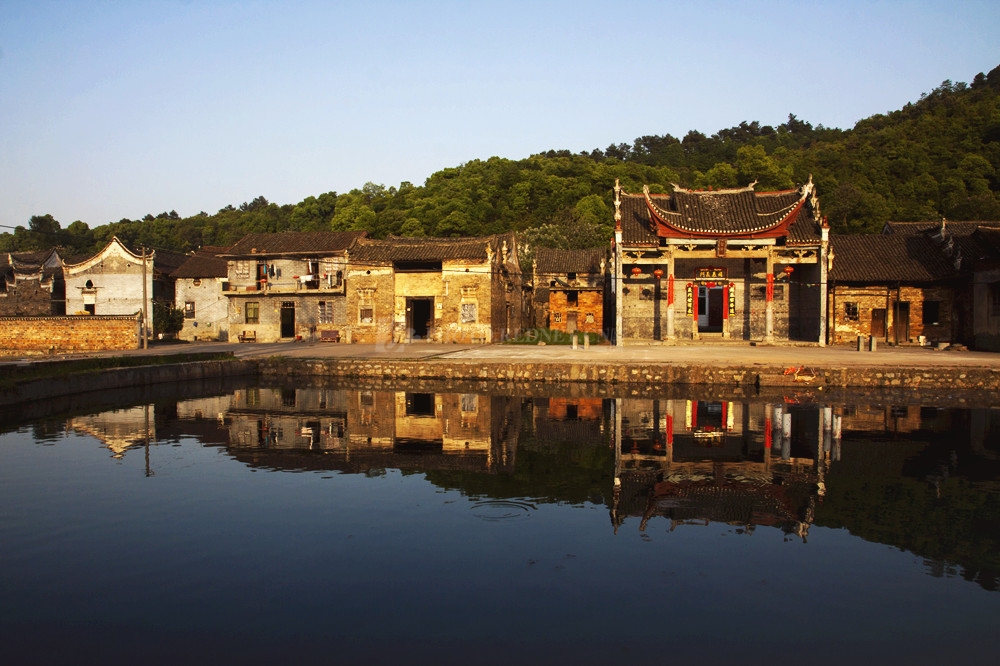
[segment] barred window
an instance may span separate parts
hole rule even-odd
[[[374,310],[373,306],[367,305],[362,305],[359,309],[359,320],[361,324],[374,324]]]
[[[184,305],[184,319],[195,319],[195,302],[191,301],[186,301]]]
[[[333,323],[333,302],[329,301],[318,301],[318,323],[325,324]]]
[[[857,302],[844,302],[844,316],[846,320],[853,321],[857,321],[859,318],[859,310]]]

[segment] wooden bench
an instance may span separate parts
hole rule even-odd
[[[256,331],[244,331],[238,335],[238,339],[240,343],[249,342],[256,342]]]
[[[340,330],[324,330],[320,332],[319,342],[340,342]]]

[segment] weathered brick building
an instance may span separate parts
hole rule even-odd
[[[41,316],[65,314],[65,283],[63,277],[62,261],[57,250],[55,248],[38,252],[7,253],[0,257],[0,316]]]
[[[184,313],[183,326],[178,335],[179,339],[191,341],[204,340],[227,340],[229,325],[229,301],[223,290],[227,286],[228,268],[226,260],[220,256],[230,249],[223,247],[202,247],[171,273],[175,283],[175,307]]]
[[[489,237],[456,239],[420,238],[361,239],[349,249],[346,328],[349,340],[361,343],[410,342],[420,340],[440,342],[494,343],[520,332],[525,309],[521,275],[514,234],[504,234]]]
[[[606,293],[605,289],[608,264],[606,249],[566,250],[543,248],[536,249],[533,279],[534,288],[535,324],[548,328],[569,333],[577,331],[604,334],[604,312]]]
[[[290,232],[247,235],[221,256],[227,261],[227,288],[224,292],[229,301],[228,329],[230,338],[248,337],[267,342],[298,339],[323,338],[324,332],[343,331],[348,322],[345,297],[347,249],[367,232]]]
[[[1000,351],[1000,245],[996,242],[1000,234],[1000,221],[950,221],[942,220],[935,222],[888,222],[882,231],[885,235],[920,237],[933,243],[938,259],[921,257],[921,261],[932,262],[944,258],[955,272],[954,303],[952,318],[952,340],[983,350]]]
[[[774,192],[755,192],[753,184],[745,188],[695,192],[675,185],[669,194],[652,194],[646,186],[642,194],[627,194],[615,183],[615,240],[613,258],[616,345],[631,340],[654,340],[697,339],[707,336],[765,341],[802,340],[825,344],[825,296],[827,276],[828,227],[821,218],[815,188],[811,180],[797,189]]]
[[[892,344],[953,342],[960,337],[964,315],[957,298],[963,282],[957,267],[940,249],[934,239],[922,234],[876,234],[872,235],[834,235],[831,240],[833,257],[828,294],[831,343],[852,343],[861,335]]]

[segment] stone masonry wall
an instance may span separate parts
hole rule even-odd
[[[25,317],[0,317],[0,350],[7,352],[52,353],[137,349],[141,343],[139,328],[141,319],[137,316],[93,316]]]

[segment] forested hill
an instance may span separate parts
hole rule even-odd
[[[645,183],[654,191],[668,191],[670,182],[693,188],[744,186],[756,179],[758,190],[788,188],[814,177],[823,210],[836,232],[875,232],[888,220],[1000,220],[1000,70],[999,66],[986,75],[977,74],[971,84],[946,82],[900,110],[859,121],[850,131],[815,126],[792,115],[778,128],[748,121],[710,136],[691,130],[681,139],[669,135],[640,137],[633,141],[577,154],[555,149],[519,161],[492,157],[435,172],[422,187],[404,182],[398,188],[370,183],[344,194],[331,192],[309,197],[297,204],[277,205],[261,197],[241,205],[182,219],[174,211],[90,228],[80,220],[65,227],[48,215],[33,216],[27,227],[0,236],[0,250],[31,250],[63,245],[69,254],[94,252],[115,235],[128,244],[187,251],[203,245],[230,245],[247,233],[292,230],[366,230],[374,236],[473,236],[516,230],[525,233],[531,242],[552,247],[595,247],[607,242],[613,229],[613,184],[617,177],[627,191],[638,192]]]

